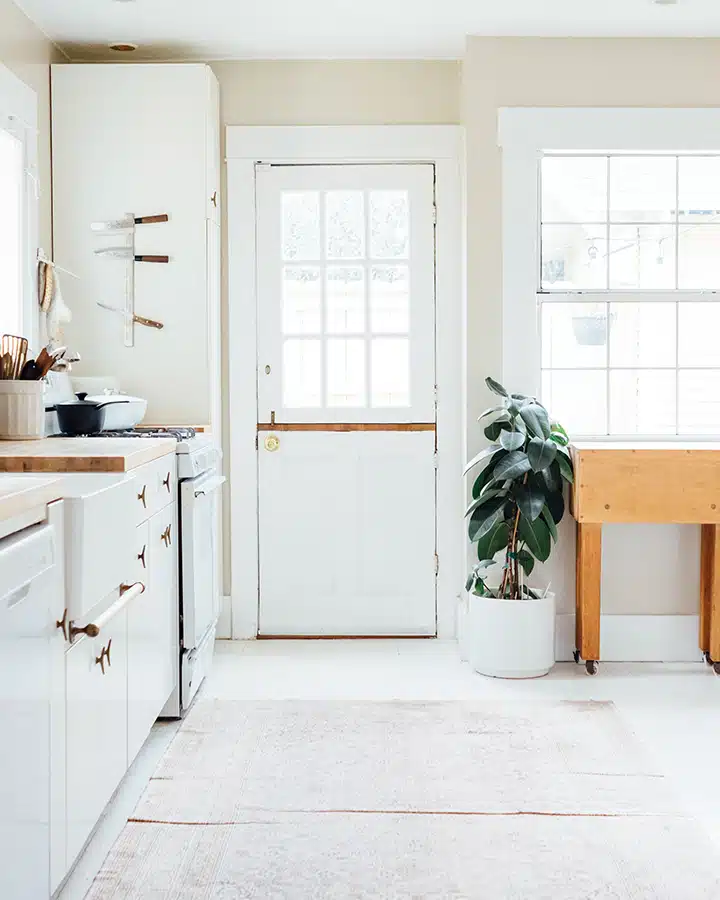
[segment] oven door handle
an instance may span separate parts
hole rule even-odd
[[[194,491],[194,497],[196,498],[211,493],[221,487],[226,481],[226,477],[218,475],[210,478],[198,485]]]

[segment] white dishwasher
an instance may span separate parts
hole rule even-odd
[[[4,900],[42,900],[51,894],[51,834],[54,816],[51,788],[51,763],[53,743],[52,701],[62,669],[57,663],[62,661],[63,643],[56,626],[58,604],[62,605],[62,533],[58,533],[51,522],[26,528],[0,541],[0,897]]]

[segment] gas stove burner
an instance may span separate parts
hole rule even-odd
[[[144,438],[174,438],[178,442],[191,439],[195,437],[197,433],[195,429],[191,427],[138,427],[133,429],[101,432],[95,436],[100,437]]]

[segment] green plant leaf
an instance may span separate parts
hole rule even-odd
[[[465,475],[475,466],[490,459],[493,455],[502,449],[496,443],[490,446],[485,448],[481,451],[468,463],[463,471],[463,475]]]
[[[499,436],[501,446],[508,451],[513,451],[518,449],[523,446],[526,437],[521,433],[517,431],[511,431],[503,430]]]
[[[507,412],[505,405],[501,406],[490,407],[483,411],[478,418],[479,422],[486,417],[495,414],[499,414]]]
[[[482,491],[489,483],[493,481],[493,471],[494,465],[501,457],[505,455],[506,451],[500,449],[494,456],[490,458],[488,462],[477,477],[473,485],[472,494],[473,498],[479,497]]]
[[[508,522],[502,521],[494,526],[485,536],[478,541],[477,547],[478,557],[480,560],[494,558],[495,554],[506,547],[508,542],[510,532]]]
[[[572,484],[574,481],[574,475],[571,461],[566,456],[561,453],[557,454],[557,462],[562,476],[567,482]]]
[[[507,492],[501,488],[495,488],[482,492],[480,496],[472,501],[466,510],[465,517],[469,516],[477,509],[485,505],[498,496],[502,495],[503,499],[507,496]]]
[[[484,559],[486,560],[481,560],[475,565],[474,570],[478,572],[491,567],[491,566],[496,565],[495,559]]]
[[[536,437],[545,439],[550,437],[550,426],[549,417],[546,409],[535,401],[521,407],[519,413],[528,428],[528,431]]]
[[[522,451],[517,450],[509,453],[504,457],[494,466],[493,473],[493,477],[497,480],[512,480],[522,475],[530,469],[530,462],[526,453]]]
[[[528,576],[532,573],[535,563],[535,559],[529,551],[523,548],[518,554],[518,560],[524,571],[526,576]]]
[[[500,383],[496,381],[492,378],[488,376],[485,380],[486,385],[489,390],[498,395],[504,397],[508,397],[508,393],[504,387]]]
[[[507,419],[499,419],[489,424],[484,430],[484,434],[487,439],[494,442],[498,440],[502,433],[503,433],[511,428],[509,416]]]
[[[529,441],[527,454],[534,472],[539,472],[549,467],[556,457],[557,451],[557,446],[552,440],[535,437]]]
[[[546,504],[550,512],[554,522],[557,524],[562,520],[564,513],[565,506],[562,491],[557,490],[546,494]]]
[[[568,444],[570,440],[568,434],[561,424],[557,422],[553,422],[551,425],[551,433],[556,435],[562,438],[564,444]]]
[[[477,541],[490,531],[496,523],[502,520],[504,516],[505,496],[498,496],[492,498],[485,504],[476,509],[471,515],[468,526],[468,534],[471,542]]]
[[[515,485],[513,493],[522,514],[532,522],[539,517],[546,502],[544,492],[539,489],[535,484],[523,484]]]
[[[527,519],[521,514],[519,522],[519,533],[529,552],[537,559],[544,562],[549,558],[551,550],[551,544],[550,533],[544,521],[540,518],[532,522]]]
[[[558,541],[558,531],[549,508],[545,505],[542,511],[542,517],[555,543]]]
[[[468,575],[465,585],[465,591],[468,592],[473,588],[476,579],[474,573]]]
[[[566,448],[568,442],[562,435],[555,433],[550,434],[550,439],[560,448]]]

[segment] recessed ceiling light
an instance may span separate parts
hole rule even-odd
[[[109,45],[109,49],[110,49],[116,52],[133,52],[138,49],[136,44],[126,43],[114,43]]]

